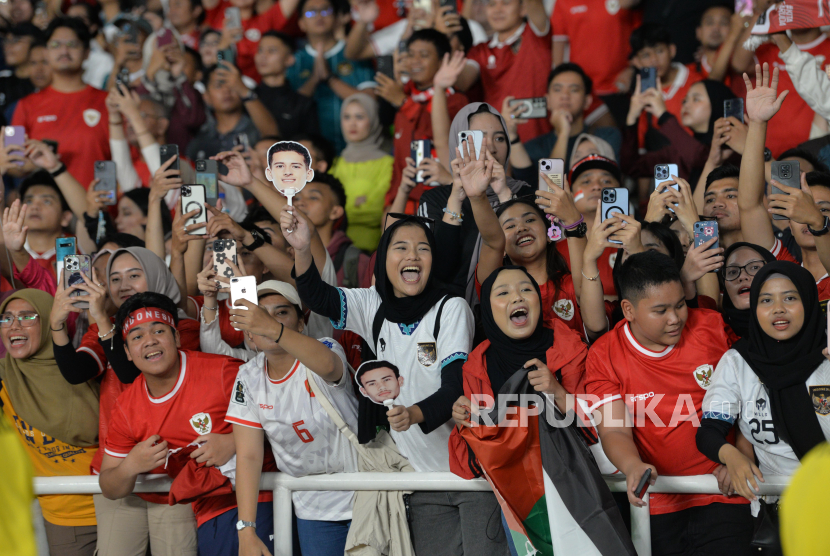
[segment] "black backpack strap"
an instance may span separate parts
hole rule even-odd
[[[376,313],[373,321],[372,328],[372,350],[373,352],[377,350],[377,345],[379,340],[379,336],[384,320],[382,308],[383,308],[382,303]]]
[[[450,298],[450,296],[445,296],[441,301],[436,316],[433,333],[433,337],[437,342],[439,331],[440,333],[441,318],[442,312],[445,304]]]

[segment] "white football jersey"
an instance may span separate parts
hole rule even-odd
[[[773,475],[792,475],[798,468],[800,463],[791,446],[781,439],[772,420],[770,405],[770,397],[766,388],[740,354],[732,348],[724,354],[717,367],[711,385],[708,389],[703,402],[703,417],[717,419],[731,423],[737,420],[741,434],[753,444],[761,473]],[[830,439],[830,361],[824,360],[805,383],[811,397],[816,415],[826,439]]]
[[[440,389],[442,368],[455,360],[465,361],[471,348],[474,331],[473,314],[464,299],[457,297],[448,299],[443,308],[439,333],[440,341],[433,337],[436,317],[440,302],[430,309],[421,321],[406,326],[384,320],[376,344],[372,334],[373,321],[382,301],[374,287],[357,289],[339,289],[341,300],[342,320],[333,323],[335,328],[353,331],[374,346],[377,358],[391,362],[397,366],[404,381],[394,405],[413,406]],[[408,458],[417,472],[449,472],[448,440],[454,423],[450,420],[428,434],[424,434],[417,424],[402,432],[390,432],[401,454]]]
[[[321,405],[316,402],[307,382],[307,371],[304,365],[296,361],[287,375],[279,381],[272,380],[267,374],[265,354],[259,353],[256,358],[240,367],[225,420],[233,424],[263,429],[271,446],[279,470],[295,477],[317,474],[326,474],[358,471],[357,452],[347,438],[341,434]],[[296,515],[301,519],[335,521],[352,519],[353,491],[293,491],[293,499]],[[343,363],[343,377],[334,385],[312,373],[318,385],[350,428],[357,432],[357,404],[345,355],[341,346],[332,338],[321,338],[320,341],[339,356]]]

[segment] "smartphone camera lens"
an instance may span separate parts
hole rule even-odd
[[[790,178],[792,174],[791,171],[791,166],[787,164],[780,166],[780,177],[784,179]]]
[[[656,169],[656,175],[657,179],[662,180],[667,180],[669,177],[668,167],[664,166],[657,166]]]
[[[196,167],[197,171],[204,171],[205,169],[205,163],[201,161],[198,161]]]
[[[542,166],[545,171],[549,171],[551,168],[550,162],[544,161],[542,162]]]
[[[187,197],[191,195],[191,191],[190,187],[186,186],[183,186],[182,189],[182,196]]]

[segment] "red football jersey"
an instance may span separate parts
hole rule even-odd
[[[108,114],[105,102],[108,93],[90,86],[78,92],[72,93],[57,92],[51,86],[20,99],[13,116],[12,125],[24,126],[28,137],[35,139],[51,139],[59,142],[59,155],[69,171],[86,189],[94,177],[94,161],[99,160],[111,160],[109,143]]]
[[[231,425],[224,421],[234,383],[242,361],[220,355],[180,350],[181,368],[177,383],[171,391],[159,398],[153,398],[148,391],[144,375],[140,375],[117,400],[112,413],[109,433],[106,440],[105,451],[108,456],[125,459],[133,447],[153,435],[159,435],[161,439],[168,442],[168,450],[184,448],[199,436],[210,433],[221,434],[230,434],[233,430]],[[193,504],[198,526],[236,506],[235,494],[210,497],[198,500]],[[165,468],[159,467],[151,473],[165,473]]]
[[[647,349],[637,341],[625,320],[599,339],[590,349],[586,363],[586,394],[600,397],[591,409],[622,398],[634,419],[633,435],[642,460],[655,466],[660,475],[673,476],[709,475],[718,466],[696,449],[696,435],[702,416],[702,403],[719,360],[732,344],[720,313],[704,309],[688,309],[688,318],[679,343],[658,352]],[[650,497],[650,514],[663,514],[712,503],[747,503],[746,499],[739,497],[727,498],[721,495],[655,494]]]
[[[823,311],[826,313],[828,301],[830,301],[830,275],[826,274],[817,282],[818,293],[819,297],[819,302]]]
[[[756,64],[768,63],[771,71],[775,67],[779,68],[779,76],[778,89],[779,93],[785,90],[791,91],[779,111],[768,123],[766,145],[772,152],[773,157],[778,157],[782,152],[795,147],[809,139],[810,131],[815,113],[799,95],[787,71],[785,62],[781,59],[778,47],[774,43],[761,45],[755,52]],[[812,55],[821,68],[826,69],[828,59],[830,59],[830,42],[825,35],[821,34],[819,38],[809,43],[800,45],[794,44],[799,49]]]
[[[796,264],[800,264],[799,262],[789,251],[778,238],[776,238],[773,246],[770,250],[771,254],[779,261],[784,261],[791,262]]]
[[[704,76],[694,70],[694,66],[685,66],[677,62],[673,62],[673,66],[677,70],[675,78],[672,83],[663,83],[663,95],[667,112],[675,116],[679,123],[681,120],[681,111],[683,101],[690,87],[695,83],[703,79]],[[638,122],[638,135],[639,145],[642,149],[645,144],[645,137],[649,127],[649,121],[652,128],[657,129],[657,120],[647,112],[643,111]],[[686,130],[691,134],[691,130]]]
[[[614,248],[606,248],[598,260],[597,264],[600,274],[600,279],[603,285],[603,291],[605,295],[613,296],[617,295],[613,280],[613,268],[616,260],[618,249]],[[556,243],[556,248],[564,258],[570,269],[571,265],[567,240],[562,239]]]
[[[545,30],[539,31],[529,22],[522,25],[514,35],[503,42],[499,42],[496,34],[489,42],[474,46],[468,53],[468,61],[479,67],[481,83],[484,91],[484,101],[500,111],[505,97],[512,96],[519,98],[544,97],[547,92],[547,79],[552,63],[551,53],[552,35],[550,25]],[[518,127],[518,133],[523,143],[552,130],[548,118],[532,119]],[[517,45],[518,51],[513,51]]]
[[[593,81],[593,95],[606,95],[618,92],[615,83],[617,75],[628,67],[629,39],[630,33],[642,23],[642,13],[637,9],[621,9],[619,1],[595,0],[556,0],[551,19],[553,30],[553,41],[567,41],[570,45],[570,61],[579,65]]]

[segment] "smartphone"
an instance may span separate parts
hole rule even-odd
[[[659,164],[654,166],[654,188],[656,191],[661,183],[673,180],[672,176],[679,176],[678,167],[676,164]],[[677,191],[680,190],[678,184],[675,183],[669,186]],[[668,209],[673,213],[676,212],[671,208]]]
[[[799,161],[773,161],[771,164],[771,178],[784,185],[795,188],[800,188],[800,165]],[[772,184],[770,184],[772,194],[786,194],[784,191]],[[784,215],[773,214],[773,220],[788,220]]]
[[[411,142],[411,157],[415,162],[416,169],[423,160],[431,157],[431,148],[432,150],[431,140],[417,140]],[[423,170],[418,170],[416,174],[416,183],[423,183],[424,179]]]
[[[210,160],[197,160],[195,168],[196,172],[196,183],[205,186],[206,201],[214,207],[218,199],[218,193],[217,176],[218,166],[216,161]]]
[[[657,81],[656,68],[652,67],[648,67],[642,68],[639,71],[641,79],[641,85],[640,92],[643,92],[650,88],[657,88]]]
[[[754,11],[753,0],[735,0],[735,13],[744,16],[749,16],[753,15]]]
[[[156,36],[156,44],[157,48],[159,48],[172,44],[174,39],[173,34],[169,29],[163,26],[157,31]]]
[[[181,185],[181,213],[185,214],[194,210],[200,210],[197,214],[187,219],[184,225],[189,226],[193,224],[207,224],[207,212],[204,205],[206,201],[205,192],[205,186],[197,184]],[[203,226],[190,231],[188,235],[206,235],[206,227]]]
[[[20,153],[25,152],[25,143],[26,137],[25,128],[22,126],[6,126],[5,129],[4,146],[7,147],[11,145],[15,145],[20,147]],[[17,161],[14,163],[21,167],[25,162],[22,161]]]
[[[116,80],[116,84],[120,86],[128,87],[129,89],[130,83],[130,72],[128,68],[124,67],[117,73],[115,78]]]
[[[242,27],[241,19],[241,15],[240,8],[236,7],[227,7],[224,12],[226,22],[228,28],[233,29],[238,29]]]
[[[392,54],[387,56],[380,56],[376,58],[376,71],[392,79],[395,79],[394,74],[394,62]]]
[[[116,166],[115,161],[96,161],[94,165],[94,178],[100,181],[94,185],[94,190],[99,191],[106,191],[108,194],[108,199],[106,205],[111,206],[117,204],[116,192],[117,194]]]
[[[57,141],[50,139],[42,139],[41,141],[45,144],[52,150],[54,154],[58,154],[58,149],[59,145],[58,141]]]
[[[744,102],[742,98],[736,98],[734,99],[730,99],[724,100],[724,118],[734,117],[744,124]]]
[[[532,119],[547,118],[547,105],[545,97],[532,97],[534,98],[514,99],[509,102],[509,107],[513,107],[520,104],[525,106],[524,111],[516,116],[517,118],[528,119]]]
[[[213,242],[213,254],[214,272],[217,276],[221,276],[229,279],[235,276],[232,269],[228,264],[228,260],[237,266],[237,254],[236,241],[230,237],[226,239],[218,239]]]
[[[712,238],[716,238],[715,243],[706,250],[717,249],[719,246],[719,230],[717,221],[699,221],[694,224],[694,247],[698,247],[704,243],[711,240]],[[710,272],[717,272],[716,269]]]
[[[230,279],[230,292],[231,304],[233,308],[240,308],[247,309],[243,306],[236,307],[235,303],[240,299],[244,299],[258,306],[257,286],[255,277],[251,276],[243,276],[241,277],[235,277]],[[234,327],[235,330],[240,330],[238,329]]]
[[[540,159],[538,164],[539,168],[539,173],[548,176],[555,185],[561,188],[564,188],[563,178],[564,170],[564,160],[560,159]],[[544,180],[540,180],[539,184],[540,188],[544,187],[545,190],[549,190],[547,184]]]
[[[56,239],[56,264],[57,274],[60,278],[64,265],[64,260],[66,256],[77,254],[76,245],[76,237],[61,237]]]
[[[178,145],[174,144],[166,144],[160,146],[160,162],[162,166],[170,159],[176,156],[176,159],[171,165],[168,169],[172,169],[179,170],[180,166],[179,152]]]
[[[439,8],[447,7],[448,6],[452,8],[448,13],[457,13],[457,0],[439,0]]]
[[[138,44],[139,40],[139,34],[138,27],[130,23],[125,23],[121,28],[120,35],[124,38],[124,42],[131,44]]]
[[[463,143],[465,140],[473,143],[475,150],[475,157],[477,161],[480,157],[481,153],[481,147],[483,143],[483,132],[478,130],[470,130],[466,131],[462,131],[458,133],[458,142],[459,150],[464,149]]]
[[[91,279],[91,258],[87,255],[81,255],[73,254],[67,255],[64,259],[64,287],[66,288],[85,283],[82,274],[84,274]],[[89,296],[87,292],[81,290],[77,290],[70,293],[68,297],[74,297]],[[79,308],[89,308],[89,301],[79,301],[72,304]]]
[[[601,193],[601,217],[603,221],[611,217],[616,213],[627,215],[629,214],[629,210],[628,189],[620,187],[618,188],[604,188]],[[623,242],[609,238],[610,242],[618,244]]]
[[[250,144],[248,136],[246,133],[240,133],[235,135],[233,141],[234,146],[242,146],[244,151],[250,151]]]
[[[638,498],[642,499],[646,493],[649,485],[649,482],[652,472],[651,468],[648,468],[641,478],[635,491]]]
[[[234,48],[230,47],[225,49],[217,51],[217,63],[220,62],[225,61],[231,64],[235,64],[235,57]]]

